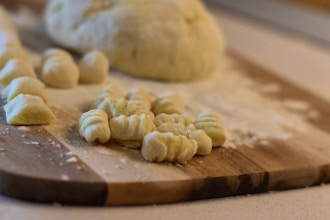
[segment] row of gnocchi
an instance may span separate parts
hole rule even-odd
[[[44,91],[45,85],[58,88],[73,88],[79,81],[85,83],[98,83],[103,81],[107,76],[109,65],[107,58],[101,53],[97,51],[93,51],[86,54],[81,60],[77,66],[72,56],[64,50],[52,48],[45,51],[42,57],[39,79],[31,63],[22,58],[20,51],[11,51],[15,48],[10,44],[1,48],[5,48],[0,54],[2,65],[0,73],[0,84],[4,87],[3,94],[7,99],[7,103],[4,108],[6,115],[7,123],[14,125],[39,125],[51,123],[56,118],[46,104],[48,101]]]
[[[110,83],[101,90],[96,96],[91,105],[91,110],[82,114],[78,122],[78,127],[80,135],[89,143],[99,142],[100,143],[106,143],[112,140],[125,147],[130,148],[139,148],[144,159],[155,162],[170,162],[184,164],[191,159],[195,154],[200,155],[208,155],[214,147],[223,145],[226,139],[225,132],[220,117],[217,113],[209,111],[203,111],[194,119],[184,114],[184,101],[176,94],[154,97],[147,91],[141,88],[137,88],[131,89],[125,96],[115,83]]]
[[[5,88],[3,92],[6,97],[8,102],[4,107],[8,124],[42,124],[47,123],[53,120],[54,116],[46,104],[48,98],[43,94],[44,85],[37,79],[36,74],[32,65],[29,61],[26,55],[17,33],[15,29],[10,22],[5,12],[1,9],[0,18],[0,85]]]

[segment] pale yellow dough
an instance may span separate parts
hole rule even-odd
[[[45,15],[46,30],[50,37],[62,46],[84,53],[93,50],[98,50],[104,52],[114,68],[136,76],[168,81],[191,80],[207,76],[220,64],[225,51],[225,41],[219,27],[205,8],[201,0],[87,0],[81,1],[51,0],[46,8]]]
[[[101,52],[97,51],[92,51],[87,53],[86,53],[81,60],[78,65],[80,76],[79,81],[83,83],[100,83],[105,80],[109,70],[110,65],[108,60],[106,56]]]
[[[44,91],[45,86],[42,82],[35,78],[29,77],[23,76],[25,77],[20,77],[15,79],[3,90],[3,94],[7,97],[7,101],[9,101],[13,99],[20,94],[28,94],[38,96],[43,99],[44,102],[47,103],[47,98]]]
[[[20,77],[25,76],[36,78],[36,74],[33,68],[32,64],[24,60],[18,59],[13,59],[9,60],[0,72],[0,84],[3,86],[7,86],[10,82],[16,78]]]
[[[41,74],[40,78],[46,85],[57,88],[66,89],[72,88],[76,86],[78,82],[79,78],[79,72],[78,68],[75,63],[71,60],[63,58],[51,57],[46,60],[43,65],[41,70]]]
[[[103,143],[107,143],[110,139],[111,135],[108,118],[107,114],[103,111],[101,110],[96,109],[83,113],[79,119],[78,124],[79,134],[83,137],[84,137],[87,142],[91,143],[96,142]]]
[[[192,158],[196,154],[197,150],[197,143],[195,140],[191,140],[187,139],[187,137],[179,135],[175,135],[169,132],[167,133],[162,133],[155,131],[145,136],[142,147],[141,151],[143,158],[149,161],[162,162],[166,161],[169,162],[175,162],[179,163],[184,164]]]
[[[6,119],[8,124],[17,125],[39,125],[48,124],[52,122],[55,118],[54,114],[51,111],[48,107],[39,96],[20,94],[13,99],[4,106],[5,113],[6,115]]]

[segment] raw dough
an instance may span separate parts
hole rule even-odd
[[[75,87],[77,85],[79,78],[79,72],[78,68],[73,61],[67,59],[59,58],[52,58],[54,57],[47,59],[42,67],[41,74],[41,79],[46,85],[58,88],[67,89]]]
[[[3,94],[8,97],[7,98],[7,102],[13,99],[20,94],[28,94],[38,96],[43,99],[44,102],[47,103],[47,98],[44,91],[45,86],[42,82],[35,78],[24,76],[26,77],[20,77],[15,79],[3,90]]]
[[[55,118],[54,114],[51,111],[38,95],[36,96],[24,94],[20,94],[13,99],[4,106],[4,108],[6,115],[6,119],[8,124],[17,125],[37,125],[48,124],[52,122]]]
[[[111,135],[108,118],[107,114],[103,111],[98,109],[94,109],[84,113],[80,117],[78,122],[79,134],[86,139],[87,142],[92,143],[98,141],[96,142],[103,143],[107,143],[110,139]]]
[[[84,56],[78,65],[80,74],[80,79],[79,77],[80,82],[87,83],[100,83],[105,80],[109,70],[109,62],[104,54],[98,51],[91,51],[84,55]]]
[[[81,1],[51,0],[46,8],[45,17],[46,29],[50,37],[61,45],[83,53],[93,50],[99,50],[104,52],[111,62],[112,67],[136,76],[164,80],[190,80],[207,76],[215,69],[224,53],[225,43],[221,32],[205,8],[199,0],[89,0]]]
[[[45,61],[51,58],[57,58],[61,59],[70,60],[73,62],[74,62],[74,60],[72,56],[68,51],[58,48],[49,48],[44,52],[42,56],[41,67],[44,65]]]
[[[143,158],[149,161],[161,162],[165,161],[170,162],[175,162],[179,163],[184,164],[192,158],[196,154],[197,150],[197,142],[194,140],[190,140],[183,136],[179,135],[175,135],[169,132],[167,133],[162,133],[155,131],[145,136],[142,147],[141,151]]]
[[[7,86],[10,82],[16,78],[20,77],[25,76],[36,78],[36,74],[33,68],[32,64],[24,60],[20,59],[10,59],[3,68],[0,73],[0,84],[4,86]]]

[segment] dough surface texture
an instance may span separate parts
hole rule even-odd
[[[77,0],[50,0],[45,13],[45,20],[47,33],[54,41],[63,46],[82,53],[94,50],[102,51],[108,58],[113,68],[138,77],[169,81],[184,81],[197,79],[209,75],[220,63],[225,50],[225,41],[219,27],[199,0]]]
[[[52,122],[55,118],[54,114],[51,111],[48,107],[39,96],[35,96],[26,94],[20,94],[13,99],[4,106],[4,110],[6,114],[6,119],[8,124],[15,125],[37,125],[48,124]]]

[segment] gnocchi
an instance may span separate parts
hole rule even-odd
[[[152,112],[156,115],[158,115],[162,113],[171,114],[176,114],[174,113],[181,114],[184,112],[184,102],[182,98],[177,94],[173,94],[171,95],[163,96],[156,99],[153,103],[152,108]]]
[[[208,111],[203,111],[198,115],[194,124],[197,129],[201,129],[202,130],[212,139],[212,143],[213,147],[222,145],[225,143],[226,139],[225,131],[223,127],[222,122],[219,115],[214,112]]]
[[[184,164],[188,161],[194,156],[197,151],[197,142],[194,140],[189,140],[187,137],[179,135],[175,135],[169,132],[167,133],[161,133],[157,131],[153,131],[155,132],[150,133],[144,137],[143,143],[141,151],[143,158],[149,161],[154,162],[161,162],[165,161],[170,162],[175,162],[179,163]]]
[[[20,77],[15,79],[3,90],[3,94],[7,97],[7,101],[14,99],[17,95],[22,94],[28,94],[38,96],[46,103],[47,103],[47,98],[45,94],[44,89],[45,85],[42,82],[35,78],[24,76],[26,77]]]
[[[107,114],[103,111],[98,109],[94,109],[87,112],[83,113],[79,119],[78,123],[79,133],[82,137],[84,137],[86,141],[90,143],[97,142],[102,143],[106,143],[110,140],[111,134],[108,118]]]
[[[8,124],[17,125],[37,125],[48,124],[54,120],[55,116],[39,96],[35,96],[26,94],[20,94],[4,106],[4,110],[6,115],[6,119]]]
[[[97,107],[97,109],[101,109],[101,110],[105,111],[110,119],[121,115],[129,116],[133,115],[137,108],[137,106],[133,103],[129,103],[126,99],[122,98],[116,99],[109,98],[105,98]]]
[[[117,99],[123,97],[124,95],[124,90],[122,87],[115,83],[109,83],[101,89],[94,99],[91,105],[91,109],[97,108],[99,105],[99,104],[103,102],[105,98]]]
[[[70,53],[65,50],[57,48],[49,48],[43,53],[41,63],[41,68],[44,65],[45,61],[51,58],[55,58],[60,59],[69,60],[73,62],[74,60]]]
[[[156,130],[163,133],[167,132],[171,132],[175,135],[183,135],[197,142],[197,154],[200,155],[206,155],[210,153],[212,149],[212,141],[210,137],[202,130],[198,129],[196,130],[195,126],[192,124],[187,125],[187,126],[182,123],[175,123],[167,122],[161,124],[156,127]]]
[[[134,148],[141,147],[142,142],[144,137],[151,132],[155,130],[155,127],[152,120],[148,115],[144,114],[140,115],[133,115],[128,117],[124,115],[112,118],[110,121],[110,128],[112,136],[112,138],[124,144],[125,146],[125,142],[130,144],[126,147],[132,147]]]
[[[77,67],[73,61],[67,59],[61,58],[51,57],[45,61],[41,69],[41,80],[47,85],[52,87],[65,89],[72,88],[77,85],[79,78],[79,71]]]
[[[12,45],[10,42],[9,44],[1,45],[0,46],[0,69],[4,68],[4,67],[7,63],[9,61],[13,59],[17,59],[25,61],[27,61],[27,59],[26,55],[23,50],[15,45]],[[1,41],[3,39],[0,39],[0,43]]]
[[[0,74],[0,84],[3,86],[7,86],[10,82],[16,78],[20,77],[25,76],[36,78],[36,74],[34,70],[32,65],[28,62],[24,60],[15,58],[8,61],[1,71]]]
[[[100,83],[105,80],[110,66],[109,62],[107,58],[102,52],[98,51],[92,51],[85,54],[82,59],[79,63],[78,66],[80,74],[80,76],[79,81],[85,83]]]
[[[178,114],[176,113],[172,114],[168,114],[162,113],[160,114],[159,114],[155,117],[154,122],[156,126],[159,126],[164,123],[181,123],[187,126],[192,123],[192,119],[186,115],[184,114]]]

